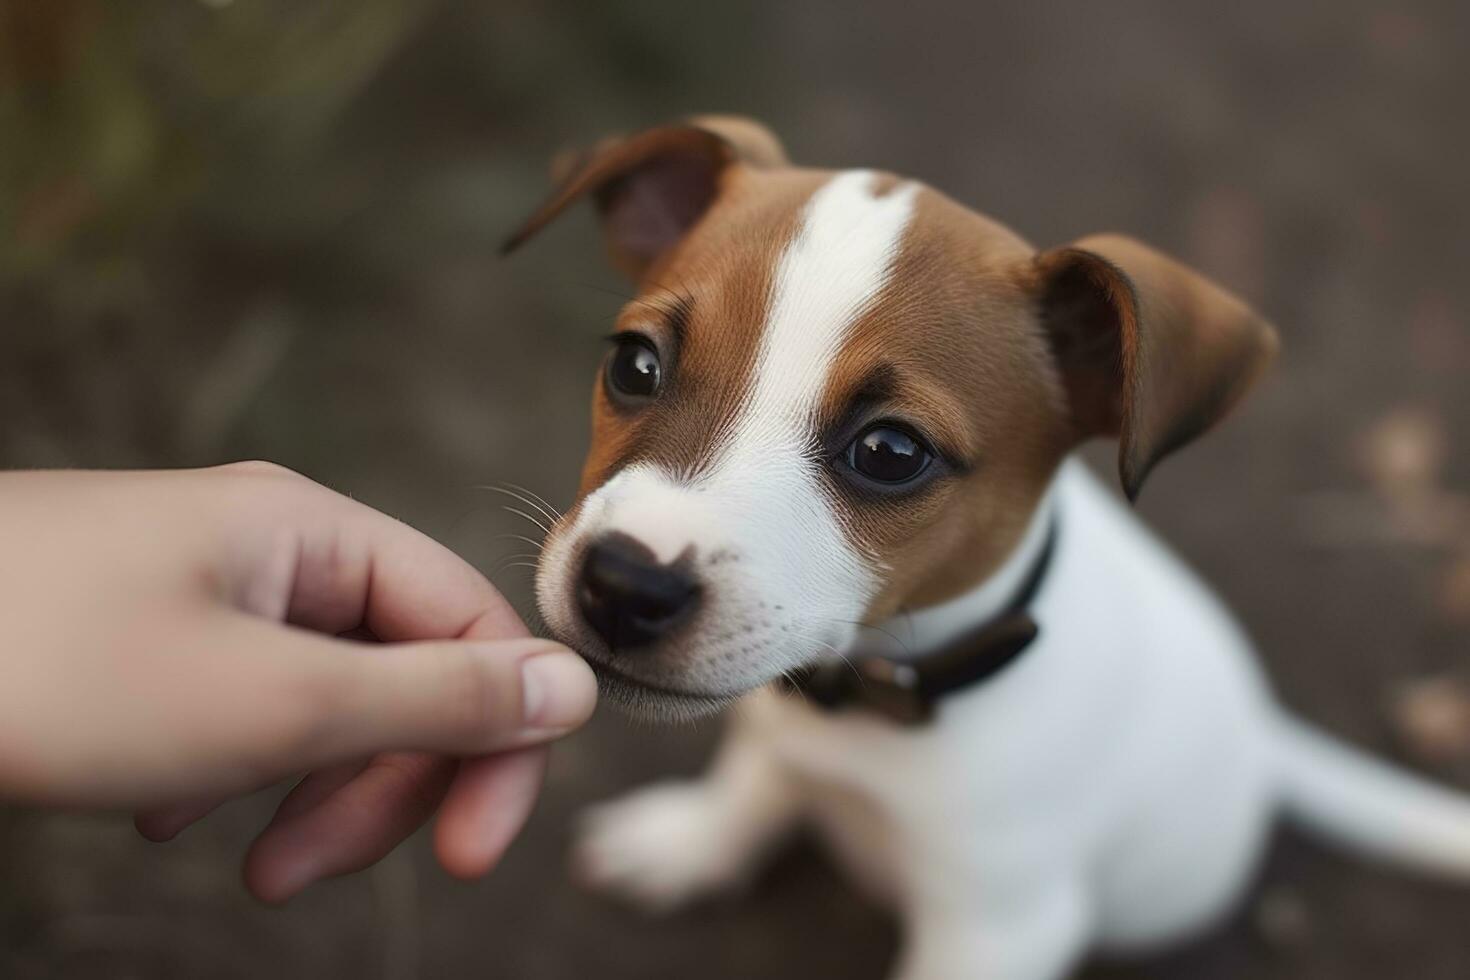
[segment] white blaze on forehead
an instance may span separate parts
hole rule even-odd
[[[870,171],[845,171],[817,190],[806,206],[800,230],[782,256],[775,276],[771,308],[758,351],[749,398],[737,421],[728,456],[739,456],[773,446],[805,446],[830,370],[853,323],[877,297],[890,276],[893,259],[912,214],[917,185],[900,185],[881,198],[872,194],[876,176]]]
[[[873,193],[876,176],[867,170],[841,173],[820,188],[806,204],[800,229],[781,257],[774,281],[770,310],[761,339],[747,396],[711,465],[691,488],[724,498],[746,553],[765,566],[761,571],[774,591],[794,596],[815,617],[858,618],[871,592],[873,575],[860,549],[849,542],[821,484],[820,462],[809,453],[817,411],[833,365],[852,326],[880,294],[891,274],[893,261],[912,215],[917,185],[901,185],[880,198]]]

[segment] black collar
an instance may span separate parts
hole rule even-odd
[[[1036,638],[1040,629],[1028,611],[1050,567],[1057,539],[1057,519],[1053,517],[1042,549],[1023,584],[1001,612],[917,660],[903,661],[874,655],[833,660],[803,668],[784,679],[784,686],[805,696],[812,703],[827,711],[853,706],[872,710],[900,724],[914,725],[930,721],[937,701],[946,695],[987,680],[1014,662]]]

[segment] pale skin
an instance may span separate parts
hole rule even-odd
[[[540,789],[549,742],[581,725],[594,709],[596,682],[580,659],[560,645],[532,638],[505,600],[468,563],[408,526],[273,464],[253,463],[190,471],[0,473],[0,799],[54,806],[130,809],[143,836],[167,841],[222,802],[286,779],[301,778],[248,850],[244,874],[250,890],[264,901],[283,902],[317,880],[370,866],[435,814],[434,851],[449,873],[471,878],[489,872],[520,830]]]

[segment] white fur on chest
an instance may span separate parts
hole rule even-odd
[[[995,887],[1014,873],[1019,883],[1083,865],[1096,868],[1098,893],[1119,897],[1103,904],[1102,939],[1125,943],[1147,942],[1209,917],[1235,895],[1245,850],[1256,846],[1270,809],[1269,761],[1263,741],[1270,701],[1244,638],[1214,598],[1075,461],[1064,467],[1055,490],[1059,540],[1045,584],[1032,607],[1042,634],[1018,662],[982,685],[946,699],[934,724],[908,729],[861,712],[824,713],[769,690],[750,699],[739,727],[779,759],[812,800],[812,813],[860,879],[881,893],[908,901],[931,877],[982,876]],[[1150,879],[1146,869],[1172,867],[1168,852],[1184,847],[1220,854],[1182,888]]]

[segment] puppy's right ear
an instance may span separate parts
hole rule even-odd
[[[635,280],[641,279],[654,263],[670,250],[704,214],[718,193],[725,170],[736,163],[759,168],[785,165],[785,152],[771,131],[751,120],[727,116],[702,116],[680,123],[653,128],[628,137],[603,140],[585,154],[553,161],[553,175],[558,187],[503,244],[501,254],[512,252],[582,196],[591,193],[601,216],[606,240],[615,266]]]
[[[1119,473],[1128,498],[1135,500],[1146,476],[1158,461],[1219,422],[1254,384],[1277,353],[1278,339],[1272,326],[1238,298],[1172,259],[1132,239],[1116,235],[1096,235],[1037,255],[1033,267],[1042,321],[1070,401],[1077,436],[1115,435],[1119,437]]]

